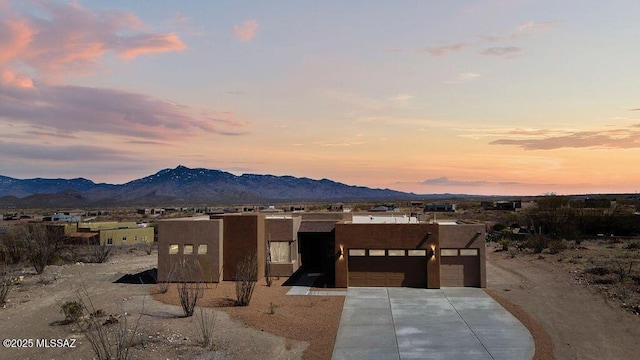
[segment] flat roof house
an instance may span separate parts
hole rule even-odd
[[[166,281],[171,264],[177,261],[188,261],[202,269],[203,275],[192,276],[189,280],[235,280],[236,267],[249,253],[256,253],[258,262],[257,277],[262,278],[268,265],[273,276],[290,276],[299,270],[324,273],[330,285],[337,287],[360,286],[399,286],[429,288],[438,288],[448,286],[486,287],[485,252],[485,224],[455,221],[421,222],[415,217],[391,214],[311,213],[284,215],[267,215],[259,213],[245,213],[183,219],[161,220],[158,227],[159,252],[158,257],[158,280]]]

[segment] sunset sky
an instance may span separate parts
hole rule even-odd
[[[519,195],[640,192],[640,1],[508,1],[103,1],[0,1],[0,175],[21,178],[85,177],[96,182],[122,183],[179,165],[225,170],[235,174],[252,173],[330,179],[348,184],[415,192]]]

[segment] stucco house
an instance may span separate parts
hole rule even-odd
[[[486,287],[485,254],[485,224],[455,221],[421,222],[415,217],[392,214],[308,213],[286,215],[267,215],[260,213],[242,213],[167,220],[160,220],[158,227],[158,280],[169,281],[170,270],[178,262],[187,262],[199,270],[187,276],[188,281],[208,281],[235,280],[237,265],[249,254],[256,253],[258,265],[256,277],[263,278],[268,265],[273,276],[290,276],[299,271],[322,272],[333,287],[361,286],[400,286],[430,288],[453,286]]]

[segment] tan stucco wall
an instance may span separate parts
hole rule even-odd
[[[223,267],[224,265],[223,278],[226,281],[232,281],[236,279],[236,272],[238,264],[252,251],[256,252],[258,265],[257,274],[257,279],[264,278],[266,257],[265,222],[265,214],[244,214],[214,215],[210,217],[213,219],[220,219],[224,222],[223,239]]]
[[[172,281],[183,279],[189,281],[217,282],[221,277],[223,270],[222,266],[223,250],[223,220],[209,220],[177,219],[175,220],[162,220],[158,222],[158,281],[167,281],[172,267],[176,267],[184,261],[187,269],[192,271],[175,272]],[[194,245],[194,254],[186,255],[182,253],[185,244]],[[197,255],[198,244],[207,244],[207,255]],[[179,244],[179,254],[169,254],[169,244]]]
[[[112,238],[113,242],[111,245],[115,245],[119,246],[124,245],[132,245],[145,242],[149,243],[154,241],[154,229],[151,227],[145,227],[137,228],[118,229],[100,230],[99,233],[100,244],[102,245],[106,244],[108,238]],[[123,237],[126,237],[126,242],[121,241]]]

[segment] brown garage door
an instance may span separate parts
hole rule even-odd
[[[416,287],[425,288],[427,283],[427,267],[426,256],[407,256],[408,252],[404,250],[390,250],[394,256],[389,256],[389,251],[380,250],[367,251],[361,250],[364,255],[349,256],[348,260],[349,280],[348,286],[359,287],[365,286],[378,287]],[[371,254],[382,254],[383,251],[385,255],[371,256]],[[400,256],[397,254],[405,254]]]
[[[442,287],[480,287],[480,265],[479,256],[476,251],[476,255],[469,255],[461,256],[458,249],[442,249],[440,261],[440,278]],[[469,253],[468,249],[461,249],[466,251]]]

